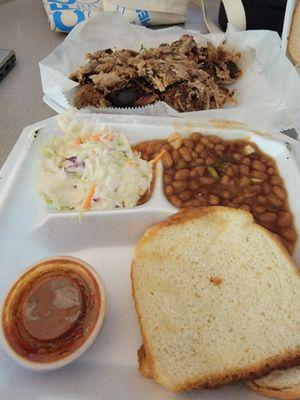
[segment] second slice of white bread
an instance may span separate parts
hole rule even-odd
[[[242,380],[256,379],[276,369],[281,369],[300,364],[300,280],[299,273],[289,255],[277,239],[265,229],[254,223],[250,213],[225,207],[210,207],[205,209],[195,209],[182,212],[147,230],[137,244],[131,274],[133,295],[144,343],[139,351],[140,372],[172,390],[179,391],[200,388],[212,388]]]
[[[266,376],[257,380],[247,383],[253,390],[262,394],[269,397],[287,400],[300,399],[300,366],[282,370],[277,370]]]
[[[291,24],[288,41],[288,52],[290,56],[290,57],[295,65],[300,65],[300,11],[300,0],[297,0],[296,2],[294,11]]]

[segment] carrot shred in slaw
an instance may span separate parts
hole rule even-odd
[[[154,159],[150,160],[151,165],[152,164],[156,164],[163,156],[166,152],[167,151],[163,149],[163,150],[160,151],[160,152]]]
[[[91,206],[91,204],[95,191],[97,185],[95,184],[93,184],[89,193],[84,203],[84,209],[89,209]]]

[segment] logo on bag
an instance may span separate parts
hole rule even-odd
[[[150,21],[150,16],[148,12],[149,11],[143,10],[136,10],[136,12],[139,18],[141,25],[148,25],[148,24]]]

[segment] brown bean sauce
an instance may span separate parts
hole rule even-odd
[[[5,301],[3,311],[3,328],[5,337],[12,349],[19,355],[27,360],[42,363],[53,362],[66,357],[77,350],[87,339],[95,326],[99,315],[101,301],[99,288],[92,274],[84,267],[65,260],[56,260],[44,264],[40,264],[26,273],[18,280],[9,293]]]
[[[172,146],[168,141],[156,140],[142,142],[135,145],[134,149],[141,153],[141,158],[150,161],[163,149],[167,150],[162,159],[164,168],[163,177],[165,195],[172,205],[178,208],[203,207],[214,205],[219,205],[242,209],[251,212],[257,222],[277,235],[290,252],[293,251],[297,238],[292,215],[289,208],[287,192],[274,160],[260,150],[256,144],[245,140],[225,140],[215,136],[205,136],[195,131],[187,138],[177,140],[176,146]]]

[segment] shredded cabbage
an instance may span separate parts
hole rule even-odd
[[[40,173],[38,185],[39,192],[50,207],[60,211],[71,210],[103,210],[118,207],[132,207],[136,205],[141,197],[150,187],[152,176],[152,165],[148,162],[141,159],[139,154],[133,152],[127,139],[122,133],[113,132],[106,129],[100,132],[82,134],[75,130],[67,131],[61,136],[52,136],[42,148]]]

